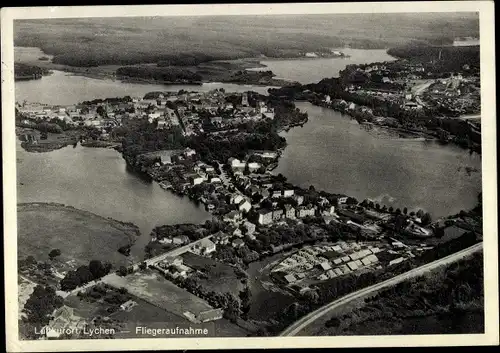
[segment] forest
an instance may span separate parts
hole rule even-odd
[[[336,335],[341,334],[356,335],[371,334],[450,334],[464,333],[462,326],[468,327],[466,333],[484,333],[484,295],[483,256],[482,252],[452,264],[445,268],[437,269],[426,275],[399,284],[364,300],[364,305],[340,317],[334,317],[326,322],[326,331],[330,334]],[[436,325],[429,327],[435,321],[443,323],[439,327],[440,332],[436,332]],[[422,324],[423,320],[428,320],[429,325]],[[419,322],[419,325],[411,325],[413,321]],[[463,322],[472,319],[474,322]]]
[[[22,63],[15,63],[14,66],[14,70],[15,78],[16,80],[25,79],[36,79],[40,78],[45,75],[47,75],[51,72],[48,69]]]
[[[409,43],[409,45],[401,46],[389,49],[388,54],[398,58],[407,59],[411,61],[426,62],[435,61],[432,67],[433,72],[448,72],[461,71],[464,65],[479,68],[480,64],[480,46],[466,46],[462,47],[444,46],[414,45]],[[440,53],[441,51],[441,57],[439,58]]]
[[[370,14],[283,15],[279,16],[216,16],[166,17],[92,18],[36,20],[17,20],[14,27],[14,42],[16,46],[39,47],[48,55],[54,55],[53,63],[83,67],[106,65],[131,65],[143,63],[181,64],[185,62],[196,63],[205,60],[222,60],[264,56],[271,57],[297,57],[301,53],[327,47],[376,48],[380,49],[404,44],[411,40],[418,40],[428,43],[445,38],[448,42],[456,36],[479,36],[479,19],[476,13],[446,14],[398,14]]]
[[[200,83],[202,79],[200,75],[189,70],[181,68],[169,66],[170,67],[134,66],[128,66],[126,67],[121,67],[116,70],[117,77],[122,78],[126,78],[146,80],[151,80],[172,83]]]

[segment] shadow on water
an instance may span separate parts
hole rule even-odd
[[[141,180],[148,183],[152,183],[153,181],[153,180],[148,174],[144,172],[138,171],[133,168],[128,164],[126,164],[126,169],[127,173],[139,178]]]

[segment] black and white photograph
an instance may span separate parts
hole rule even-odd
[[[8,351],[127,349],[158,347],[201,349],[209,347],[336,346],[498,344],[498,304],[495,87],[493,3],[486,1],[417,3],[355,3],[109,6],[2,9],[2,101],[3,167],[7,337]],[[394,336],[400,341],[376,341]]]

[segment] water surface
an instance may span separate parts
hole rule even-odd
[[[156,182],[149,182],[128,171],[125,162],[119,153],[112,149],[77,147],[69,146],[55,151],[43,153],[34,153],[23,150],[17,141],[17,202],[52,202],[61,203],[92,212],[98,215],[136,224],[141,229],[141,235],[132,249],[132,255],[142,258],[144,247],[148,242],[151,229],[157,225],[181,223],[201,223],[211,218],[210,214],[190,201],[187,197],[182,198],[162,189]]]
[[[89,100],[98,99],[129,96],[136,97],[143,97],[146,93],[156,91],[166,91],[177,92],[181,90],[206,92],[211,90],[223,88],[228,92],[237,92],[254,91],[263,94],[267,94],[267,90],[271,87],[261,86],[243,85],[223,83],[207,83],[200,85],[170,85],[139,83],[133,83],[123,82],[119,80],[90,78],[52,69],[52,75],[45,76],[38,80],[18,81],[15,84],[15,97],[17,102],[23,101],[57,105],[70,105]]]
[[[264,60],[260,62],[267,66],[263,68],[258,68],[255,70],[271,70],[277,77],[299,82],[302,84],[317,82],[324,78],[339,77],[339,71],[344,69],[346,65],[388,61],[394,61],[395,58],[387,54],[385,49],[379,50],[349,49],[338,49],[351,57],[341,58],[313,58],[309,59],[271,60]]]
[[[361,200],[368,198],[389,206],[413,209],[421,208],[430,212],[435,217],[450,215],[476,206],[477,195],[481,190],[481,157],[475,153],[471,155],[467,151],[453,145],[442,146],[435,142],[428,142],[403,139],[385,139],[377,137],[363,129],[356,121],[333,110],[315,106],[306,102],[297,102],[297,107],[309,113],[309,122],[302,127],[295,128],[284,134],[288,144],[274,173],[283,173],[292,183],[307,187],[312,185],[319,189],[353,196]],[[479,172],[466,173],[466,167],[478,168]]]

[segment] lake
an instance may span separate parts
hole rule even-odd
[[[156,182],[149,182],[128,171],[125,162],[119,153],[112,149],[76,147],[69,146],[55,151],[43,153],[33,153],[23,150],[18,140],[16,148],[17,156],[17,202],[52,202],[61,203],[92,212],[98,215],[136,224],[141,229],[141,234],[131,251],[133,256],[143,257],[145,245],[149,242],[150,232],[157,225],[181,223],[202,223],[212,216],[202,208],[197,206],[186,197],[182,198],[162,189]]]
[[[383,139],[375,136],[362,128],[356,121],[333,110],[316,106],[306,102],[296,102],[297,107],[309,113],[309,121],[302,128],[297,127],[282,135],[287,139],[288,144],[274,173],[282,173],[290,182],[306,187],[313,185],[318,190],[324,190],[335,193],[344,193],[360,200],[369,198],[384,205],[403,208],[407,206],[409,210],[421,208],[429,212],[435,218],[456,213],[463,209],[469,209],[476,205],[477,195],[481,190],[481,172],[466,173],[465,167],[481,169],[481,157],[476,154],[470,155],[467,151],[452,145],[442,146],[437,143],[402,139]]]
[[[477,155],[471,155],[455,146],[441,146],[432,142],[380,139],[363,130],[356,122],[332,110],[316,107],[308,103],[298,102],[296,106],[309,113],[309,122],[302,128],[297,127],[285,134],[288,143],[276,172],[284,175],[293,183],[307,187],[312,184],[319,189],[351,195],[359,199],[370,198],[387,205],[396,207],[421,208],[430,212],[435,218],[475,206],[477,193],[481,191],[481,172],[467,174],[465,166],[481,169],[481,158]],[[21,202],[36,201],[55,201],[86,209],[98,214],[136,223],[147,236],[155,224],[196,221],[209,217],[204,211],[195,207],[186,199],[181,199],[159,188],[156,183],[148,184],[126,171],[124,162],[115,150],[90,149],[69,147],[61,150],[42,154],[33,154],[18,150],[18,157],[24,156],[24,165],[19,164],[19,180],[26,183],[19,192]],[[266,93],[267,87],[215,83],[198,86],[125,83],[118,80],[104,80],[77,76],[55,70],[53,74],[38,80],[15,82],[16,100],[37,101],[50,104],[73,104],[81,101],[107,97],[140,96],[152,91],[177,91],[181,89],[203,91],[219,88],[238,92],[250,90]],[[318,81],[322,78],[335,76],[348,64],[393,60],[384,50],[341,49],[351,57],[345,58],[262,61],[279,76],[303,82]],[[30,55],[41,55],[32,50]],[[57,170],[57,177],[51,174]]]
[[[317,82],[324,78],[339,77],[339,71],[343,70],[347,65],[354,64],[360,64],[376,62],[390,61],[394,61],[395,58],[387,54],[385,49],[379,50],[367,50],[343,48],[339,50],[350,56],[345,58],[320,58],[314,59],[268,60],[259,61],[267,67],[252,69],[253,70],[271,70],[277,77],[299,82],[302,84]]]
[[[82,101],[115,97],[134,96],[143,97],[147,92],[158,91],[170,91],[177,92],[182,89],[190,91],[199,91],[204,92],[216,89],[222,88],[229,92],[243,92],[251,90],[263,94],[267,94],[267,90],[271,87],[262,86],[242,85],[223,83],[207,83],[200,85],[168,85],[156,84],[123,82],[119,80],[90,78],[52,69],[53,73],[38,80],[18,81],[15,84],[15,97],[17,102],[23,101],[57,105],[67,105],[76,104]]]

